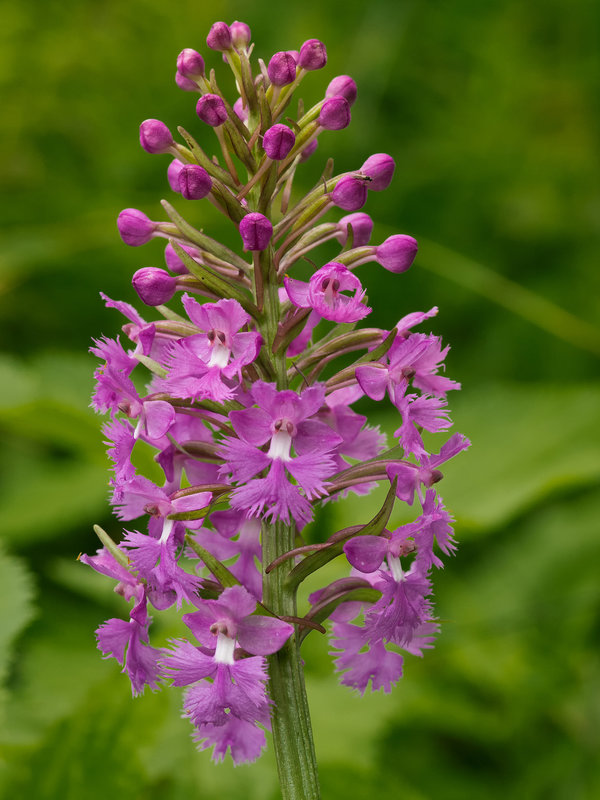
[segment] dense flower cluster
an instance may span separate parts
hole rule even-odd
[[[124,209],[117,225],[124,243],[139,247],[157,236],[166,239],[165,268],[145,267],[135,273],[132,283],[142,303],[156,310],[149,321],[129,304],[101,297],[127,319],[122,330],[129,343],[101,337],[91,350],[100,359],[92,406],[109,417],[103,428],[112,462],[111,501],[118,519],[133,525],[116,544],[99,528],[103,549],[80,560],[117,581],[116,591],[132,604],[128,620],[110,619],[96,631],[100,651],[122,663],[135,695],[169,682],[185,688],[184,713],[192,721],[200,748],[213,747],[216,761],[229,751],[236,764],[259,756],[273,713],[267,659],[331,618],[334,663],[343,683],[362,692],[368,687],[389,691],[402,674],[404,652],[419,655],[431,645],[438,629],[433,610],[431,573],[455,548],[451,518],[435,488],[442,477],[439,467],[470,444],[456,433],[433,453],[423,433],[447,432],[451,425],[446,393],[461,387],[442,374],[448,348],[427,328],[437,309],[407,314],[391,331],[355,326],[372,313],[356,267],[371,261],[398,275],[412,266],[418,243],[403,233],[372,246],[372,219],[361,210],[371,191],[384,191],[393,179],[394,160],[387,154],[373,154],[355,171],[335,176],[329,170],[306,197],[295,198],[292,184],[297,167],[313,154],[323,133],[348,127],[357,91],[351,76],[334,77],[320,102],[294,117],[289,102],[306,74],[326,65],[326,47],[318,40],[305,41],[298,51],[279,51],[253,72],[248,25],[217,23],[209,31],[207,47],[219,51],[235,75],[239,98],[225,98],[198,52],[185,48],[177,59],[176,85],[199,96],[196,107],[202,138],[212,126],[223,154],[220,164],[183,128],[181,145],[162,121],[148,118],[140,127],[140,143],[149,154],[171,154],[167,185],[186,200],[205,199],[232,221],[240,235],[237,253],[186,221],[167,201],[162,201],[169,221],[152,221],[139,209]],[[381,482],[389,489],[378,515],[314,545],[305,545],[302,536],[318,505],[353,493],[366,494]],[[292,595],[305,577],[338,555],[347,559],[349,575],[312,594],[310,612],[301,620],[281,604],[269,576],[282,569]],[[399,415],[390,450],[383,434],[353,407],[365,396],[379,402],[387,397]],[[151,644],[149,605],[158,612],[176,605],[189,636]],[[139,448],[150,448],[162,477],[151,481],[134,466]],[[395,528],[390,523],[395,502],[421,505],[414,521]],[[336,259],[323,264],[317,249],[327,242],[340,244]],[[307,253],[320,265],[308,278],[300,268]],[[319,221],[336,208],[349,213],[337,221]]]

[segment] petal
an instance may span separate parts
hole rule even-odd
[[[367,365],[361,365],[355,369],[356,378],[361,388],[366,395],[377,401],[382,400],[385,395],[388,377],[388,372],[387,368],[383,366]]]
[[[293,625],[277,618],[255,615],[247,618],[241,623],[238,629],[238,643],[245,650],[255,655],[269,655],[279,650],[291,636],[294,630]]]
[[[361,572],[366,573],[371,573],[379,569],[388,549],[388,540],[378,536],[356,536],[344,544],[343,549],[350,564]]]

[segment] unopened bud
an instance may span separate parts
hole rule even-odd
[[[198,91],[198,85],[192,80],[184,76],[177,70],[175,76],[175,81],[178,87],[184,91]]]
[[[269,219],[263,215],[257,212],[251,212],[242,219],[239,226],[239,230],[245,251],[263,251],[268,247],[273,233],[273,227]]]
[[[185,77],[192,80],[205,76],[205,65],[203,57],[197,51],[190,48],[186,48],[180,52],[177,58],[177,69],[180,74]]]
[[[272,84],[276,86],[283,86],[292,83],[296,77],[296,61],[291,53],[283,51],[274,54],[270,60],[267,69],[268,76]]]
[[[174,295],[176,288],[176,279],[164,270],[158,268],[148,267],[136,271],[133,276],[132,281],[133,286],[141,300],[147,305],[152,306],[156,306],[161,305],[169,301]]]
[[[347,127],[350,123],[351,119],[350,106],[347,100],[341,96],[335,96],[326,99],[321,108],[319,116],[319,125],[323,128],[329,130],[340,130]]]
[[[206,94],[198,100],[196,107],[196,113],[201,120],[212,127],[216,127],[223,124],[227,120],[228,116],[226,108],[222,99],[219,95],[211,94]]]
[[[243,100],[240,96],[235,102],[233,106],[233,110],[236,115],[242,122],[247,123],[249,116],[249,112],[247,107],[244,107]]]
[[[117,221],[119,233],[124,243],[130,246],[140,246],[150,241],[154,234],[156,227],[156,223],[150,220],[144,213],[137,209],[131,208],[127,208],[120,212]]]
[[[219,51],[226,51],[232,48],[232,32],[228,25],[224,22],[220,21],[213,24],[207,37],[207,44],[209,48]]]
[[[233,45],[238,48],[243,48],[250,44],[251,38],[251,31],[249,26],[245,23],[237,21],[234,21],[230,27]]]
[[[355,82],[349,75],[342,75],[334,78],[329,84],[325,94],[326,98],[337,96],[341,96],[345,98],[350,106],[352,106],[356,100],[357,94],[357,87]]]
[[[193,164],[185,164],[179,173],[179,187],[183,197],[189,200],[196,200],[204,198],[209,194],[212,188],[212,180],[208,172],[201,166]]]
[[[340,179],[331,194],[331,197],[335,205],[347,211],[357,211],[364,206],[368,193],[365,181],[353,176],[348,175]]]
[[[170,242],[166,247],[164,256],[166,264],[169,270],[175,274],[188,274],[189,270],[175,251]],[[182,246],[182,249],[191,257],[200,261],[201,261],[201,256],[200,251],[190,246]]]
[[[394,160],[389,154],[379,153],[371,156],[366,160],[360,169],[361,174],[371,179],[368,185],[368,189],[372,191],[381,191],[387,189],[392,180],[395,169],[395,164]]]
[[[409,269],[413,262],[418,250],[418,243],[412,236],[397,234],[389,237],[380,245],[375,248],[375,257],[376,261],[389,271],[395,273],[401,273]]]
[[[300,159],[300,162],[303,162],[309,159],[312,154],[317,150],[318,143],[316,138],[311,140],[307,146],[303,148]]]
[[[174,192],[180,193],[181,191],[179,184],[179,175],[184,165],[178,159],[174,159],[170,164],[167,170],[167,176],[170,187]]]
[[[350,226],[352,230],[353,239],[352,243],[353,247],[361,247],[368,244],[373,228],[373,222],[369,215],[363,212],[359,212],[342,217],[338,224],[340,230],[336,237],[341,244],[345,246],[348,236],[347,228]]]
[[[276,124],[266,131],[263,138],[263,149],[269,158],[275,160],[281,160],[285,159],[293,147],[296,139],[294,132],[287,126],[283,124]]]
[[[146,152],[153,154],[163,153],[168,152],[169,148],[174,144],[173,138],[169,129],[162,121],[155,119],[147,119],[140,126],[140,141],[141,145]]]
[[[327,62],[327,54],[325,45],[320,41],[316,39],[310,39],[303,43],[300,50],[298,62],[300,67],[306,70],[316,70],[325,66]]]

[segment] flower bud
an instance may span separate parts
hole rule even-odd
[[[389,237],[380,245],[375,248],[375,257],[376,261],[389,271],[395,273],[400,273],[409,269],[413,262],[418,249],[418,243],[412,236],[396,234]]]
[[[247,123],[249,116],[249,112],[247,107],[244,107],[243,100],[240,96],[235,102],[233,106],[233,110],[236,115],[242,122]]]
[[[348,237],[347,229],[349,224],[351,228],[353,236],[353,247],[361,247],[368,244],[373,228],[373,222],[369,215],[362,212],[347,215],[340,219],[339,224],[340,231],[336,236],[341,245],[345,245]]]
[[[331,194],[331,197],[335,205],[347,211],[357,211],[364,206],[367,199],[367,188],[364,181],[354,176],[348,175],[340,179]]]
[[[147,119],[140,126],[140,144],[146,152],[153,154],[163,153],[167,152],[174,143],[173,138],[169,129],[164,123],[156,119]]]
[[[350,106],[347,100],[341,96],[335,96],[326,99],[321,108],[319,116],[319,125],[323,128],[329,130],[340,130],[347,127],[350,123],[351,117],[350,110]]]
[[[154,234],[156,223],[150,220],[144,213],[137,209],[131,208],[127,208],[120,212],[117,221],[119,233],[124,243],[130,246],[140,246],[150,241]]]
[[[211,94],[206,94],[198,100],[196,107],[196,112],[200,119],[210,126],[215,127],[221,125],[227,120],[228,116],[226,108],[222,99],[219,95]]]
[[[228,25],[224,22],[219,21],[213,24],[207,37],[207,44],[211,49],[219,51],[226,51],[232,48],[232,32]]]
[[[194,164],[185,164],[179,172],[179,186],[182,196],[189,200],[197,200],[206,197],[210,192],[212,188],[212,180],[208,172],[202,166]]]
[[[296,77],[296,61],[291,53],[282,51],[274,54],[270,60],[267,69],[268,76],[272,84],[276,86],[283,86],[292,83]]]
[[[251,31],[249,26],[245,23],[237,21],[234,21],[230,27],[233,45],[238,48],[243,48],[250,44],[251,38]]]
[[[317,150],[318,143],[316,138],[310,141],[308,145],[303,148],[300,159],[300,162],[303,162],[309,159],[312,154]]]
[[[265,132],[263,139],[263,148],[265,152],[270,159],[279,161],[285,159],[292,149],[295,143],[296,138],[294,132],[287,126],[283,124],[275,124]]]
[[[184,165],[184,164],[177,159],[174,159],[170,164],[167,170],[167,176],[170,187],[174,192],[180,193],[181,191],[179,183],[179,175]]]
[[[175,76],[175,81],[178,87],[184,91],[198,91],[198,85],[192,80],[184,76],[177,70]]]
[[[190,272],[175,251],[171,243],[169,243],[165,248],[165,252],[164,256],[166,265],[170,271],[176,274],[187,274]],[[193,258],[200,261],[201,257],[200,251],[193,247],[182,245],[182,249]]]
[[[337,96],[341,96],[345,98],[350,106],[352,106],[356,100],[357,94],[357,87],[355,82],[349,75],[342,75],[334,78],[329,84],[326,90],[325,97],[327,98]]]
[[[141,300],[147,305],[152,306],[157,306],[167,302],[173,297],[176,289],[176,279],[164,270],[157,268],[150,267],[137,270],[134,274],[132,280],[132,284]]]
[[[257,212],[251,212],[242,219],[239,226],[239,230],[243,243],[244,251],[262,251],[267,248],[271,239],[273,232],[273,227],[268,218]]]
[[[371,156],[366,160],[360,169],[361,174],[372,179],[368,184],[368,189],[372,191],[381,191],[387,189],[391,182],[395,169],[395,163],[393,158],[389,155],[383,153],[379,153]]]
[[[177,58],[177,69],[180,74],[185,77],[192,80],[205,76],[205,65],[203,57],[196,51],[190,48],[186,48],[180,52]]]
[[[310,39],[303,43],[300,50],[298,62],[300,67],[306,70],[316,70],[325,66],[327,62],[327,54],[325,45],[320,41],[316,39]]]

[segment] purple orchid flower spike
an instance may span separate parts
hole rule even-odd
[[[388,189],[395,172],[395,156],[376,152],[351,171],[334,175],[330,160],[321,180],[301,198],[294,179],[306,160],[352,122],[358,86],[350,75],[336,76],[310,108],[297,95],[300,86],[328,63],[325,44],[315,38],[257,61],[247,23],[218,21],[208,31],[206,57],[187,47],[177,57],[176,83],[192,106],[190,133],[152,117],[141,123],[140,143],[148,153],[167,155],[167,179],[178,208],[162,200],[167,219],[154,221],[139,209],[124,208],[116,223],[124,243],[137,248],[160,236],[167,241],[164,267],[141,262],[131,281],[144,316],[132,305],[102,296],[106,306],[123,314],[125,342],[100,336],[90,349],[99,359],[91,405],[106,417],[102,430],[111,464],[111,503],[116,517],[139,528],[122,531],[117,544],[96,527],[104,548],[81,562],[117,582],[116,591],[130,604],[128,617],[109,619],[95,631],[102,655],[120,662],[136,695],[146,688],[184,687],[183,708],[199,750],[211,749],[214,762],[230,756],[235,765],[258,759],[271,728],[285,799],[320,800],[300,648],[305,637],[331,628],[334,668],[344,686],[389,692],[403,674],[405,658],[430,648],[440,627],[434,614],[432,576],[456,550],[452,519],[436,491],[442,465],[470,445],[458,432],[440,448],[430,441],[453,426],[446,396],[461,385],[444,374],[448,346],[425,327],[439,312],[404,309],[392,330],[373,327],[374,311],[367,303],[368,270],[361,284],[354,268],[376,261],[398,285],[414,261],[419,244],[407,233],[389,235],[380,245],[371,244],[374,220],[361,210],[374,193]],[[304,529],[327,502],[344,502],[351,492],[365,497],[380,484],[387,490],[381,508],[358,504],[355,524],[338,531],[326,530],[332,517],[325,512],[309,535]],[[151,609],[183,620],[191,634],[159,649],[151,639]],[[372,401],[385,402],[395,418],[391,448],[371,416]],[[322,565],[344,552],[349,575],[318,583]],[[230,225],[229,245],[215,240],[207,204]],[[233,81],[219,79],[207,59],[216,59],[232,71]],[[301,592],[311,578],[310,610],[300,618]],[[402,304],[402,285],[390,286],[390,295]],[[325,265],[307,272],[301,261]],[[151,458],[152,479],[143,471]]]

